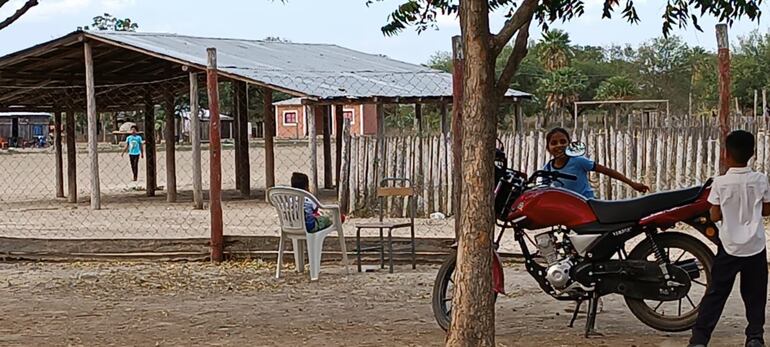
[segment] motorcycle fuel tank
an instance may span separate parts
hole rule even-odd
[[[597,221],[596,216],[584,197],[563,188],[544,188],[527,191],[516,199],[508,216],[508,220],[516,222],[521,227],[532,230],[561,225],[569,228]]]

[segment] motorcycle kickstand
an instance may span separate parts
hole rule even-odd
[[[591,336],[604,336],[595,330],[596,316],[597,314],[599,297],[598,293],[594,292],[590,298],[587,312],[585,332],[585,338],[589,338]]]
[[[569,324],[568,327],[572,328],[574,327],[574,323],[578,316],[579,312],[580,309],[584,300],[576,300],[576,306]]]

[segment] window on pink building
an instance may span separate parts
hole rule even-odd
[[[349,119],[351,120],[351,124],[354,124],[355,122],[354,114],[353,110],[343,110],[343,116],[345,119]]]
[[[283,124],[286,125],[296,125],[297,123],[297,113],[292,111],[293,112],[284,112],[283,115]]]

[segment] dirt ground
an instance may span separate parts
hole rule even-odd
[[[430,305],[431,288],[437,265],[418,265],[417,271],[400,265],[392,275],[385,271],[345,274],[344,268],[335,264],[324,264],[319,282],[309,282],[307,273],[297,274],[290,263],[280,280],[273,279],[274,265],[255,260],[216,265],[203,263],[0,263],[0,304],[4,314],[0,316],[0,346],[283,346],[441,346],[445,335],[434,321]],[[688,333],[663,333],[644,326],[633,317],[619,297],[606,297],[597,327],[606,336],[588,339],[582,337],[580,328],[568,328],[569,314],[564,310],[567,306],[540,292],[536,284],[518,264],[507,264],[506,286],[509,296],[498,299],[496,332],[498,346],[685,346]],[[735,290],[715,335],[713,346],[740,346],[743,342],[743,306]]]

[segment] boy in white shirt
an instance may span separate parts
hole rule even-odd
[[[763,337],[767,296],[768,268],[766,257],[766,244],[763,217],[770,215],[770,186],[766,175],[752,171],[747,165],[754,152],[755,141],[753,134],[737,129],[728,135],[725,142],[725,161],[729,169],[725,174],[714,179],[708,200],[712,205],[709,215],[713,221],[722,221],[719,231],[720,244],[711,271],[711,283],[699,306],[698,318],[693,328],[689,346],[706,346],[719,319],[734,283],[736,275],[740,272],[740,291],[745,307],[748,325],[745,331],[747,347],[760,347],[765,345]]]

